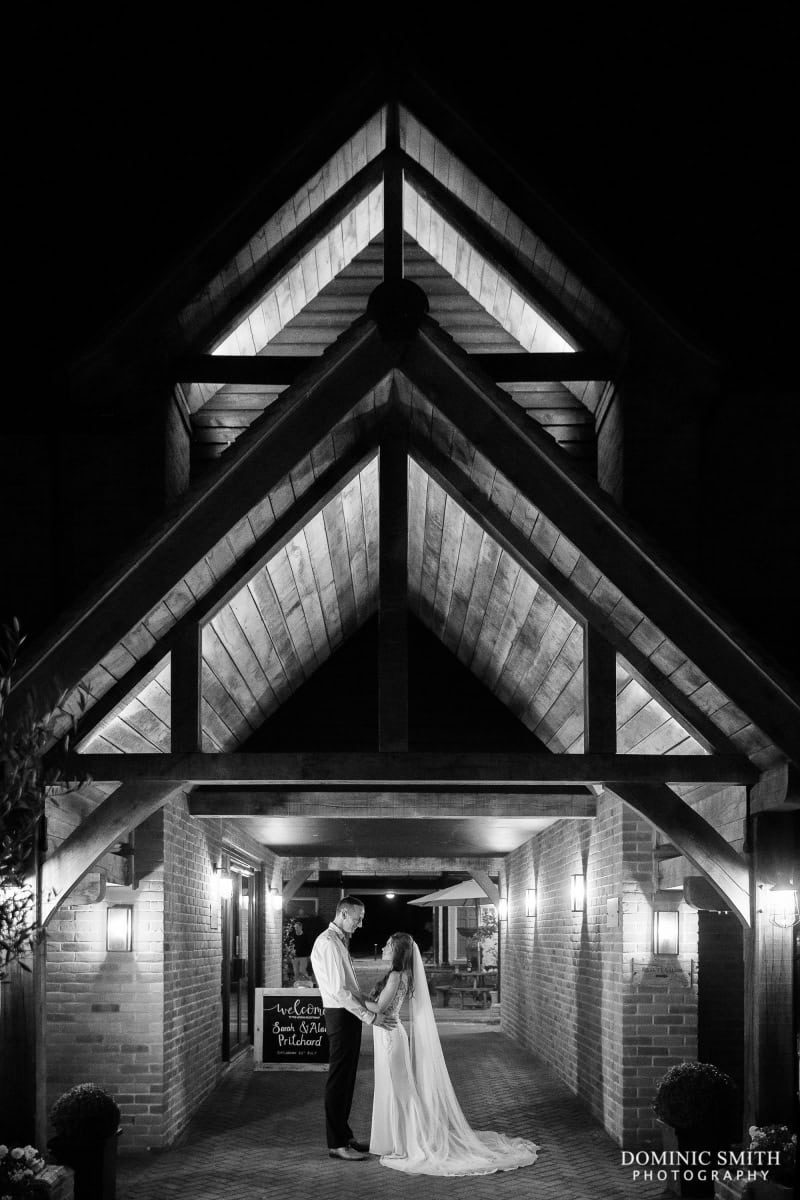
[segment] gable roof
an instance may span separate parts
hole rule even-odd
[[[475,360],[428,315],[387,331],[368,306],[333,343],[277,340],[384,233],[379,210],[402,213],[400,227],[519,347],[518,382],[536,383],[536,355],[560,355],[560,370],[584,347],[605,353],[611,366],[625,352],[626,326],[585,282],[404,106],[388,106],[373,116],[264,223],[163,331],[162,344],[174,359],[210,349],[223,370],[233,358],[270,359],[289,344],[303,347],[299,375],[279,394],[267,362],[252,368],[275,396],[171,519],[161,526],[22,674],[18,688],[59,671],[73,690],[66,708],[75,711],[79,686],[89,694],[89,721],[103,720],[81,743],[84,751],[169,750],[170,661],[185,630],[198,623],[202,630],[204,749],[233,750],[377,605],[379,442],[390,412],[408,439],[408,596],[425,623],[557,753],[583,750],[585,627],[600,632],[615,653],[617,751],[681,756],[742,750],[759,769],[797,755],[798,706],[792,696],[705,606],[587,477],[583,476],[491,376],[490,356]],[[608,399],[607,380],[559,381],[592,414]],[[195,415],[218,400],[221,388],[201,383],[182,387],[188,410]],[[692,779],[675,764],[676,779]]]

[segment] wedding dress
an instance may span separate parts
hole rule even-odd
[[[373,1026],[374,1052],[374,1091],[370,1151],[381,1156],[381,1164],[406,1173],[455,1176],[484,1174],[511,1170],[536,1162],[538,1147],[533,1142],[488,1131],[474,1131],[468,1124],[455,1095],[444,1060],[419,948],[414,944],[413,988],[410,1004],[410,1040],[400,1020],[391,1031]],[[404,975],[386,1012],[397,1017],[409,988]]]

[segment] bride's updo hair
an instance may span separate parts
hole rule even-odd
[[[408,994],[413,996],[413,959],[414,941],[410,934],[403,932],[391,934],[390,939],[392,946],[392,964],[391,969],[375,986],[370,998],[376,1001],[386,984],[391,971],[408,972]]]

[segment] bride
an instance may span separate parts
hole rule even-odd
[[[410,1040],[400,1020],[392,1030],[374,1027],[374,1091],[370,1151],[381,1156],[381,1165],[412,1174],[449,1175],[478,1175],[510,1170],[536,1162],[538,1148],[533,1142],[488,1131],[473,1131],[467,1122],[454,1093],[441,1048],[420,952],[409,933],[393,933],[383,950],[383,960],[392,967],[376,987],[366,1007],[371,1011],[397,1016],[407,994],[410,1000]]]

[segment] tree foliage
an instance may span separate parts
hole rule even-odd
[[[40,828],[48,793],[54,788],[66,791],[75,785],[64,782],[63,759],[68,751],[73,726],[59,743],[58,756],[52,763],[45,761],[45,755],[56,737],[54,712],[66,697],[60,695],[44,715],[38,712],[34,698],[28,694],[20,711],[10,718],[8,709],[13,674],[24,639],[16,617],[10,625],[0,625],[0,973],[13,960],[21,960],[34,946],[41,932],[37,921],[35,889],[32,882],[37,834]],[[85,696],[80,696],[80,710],[85,706]]]

